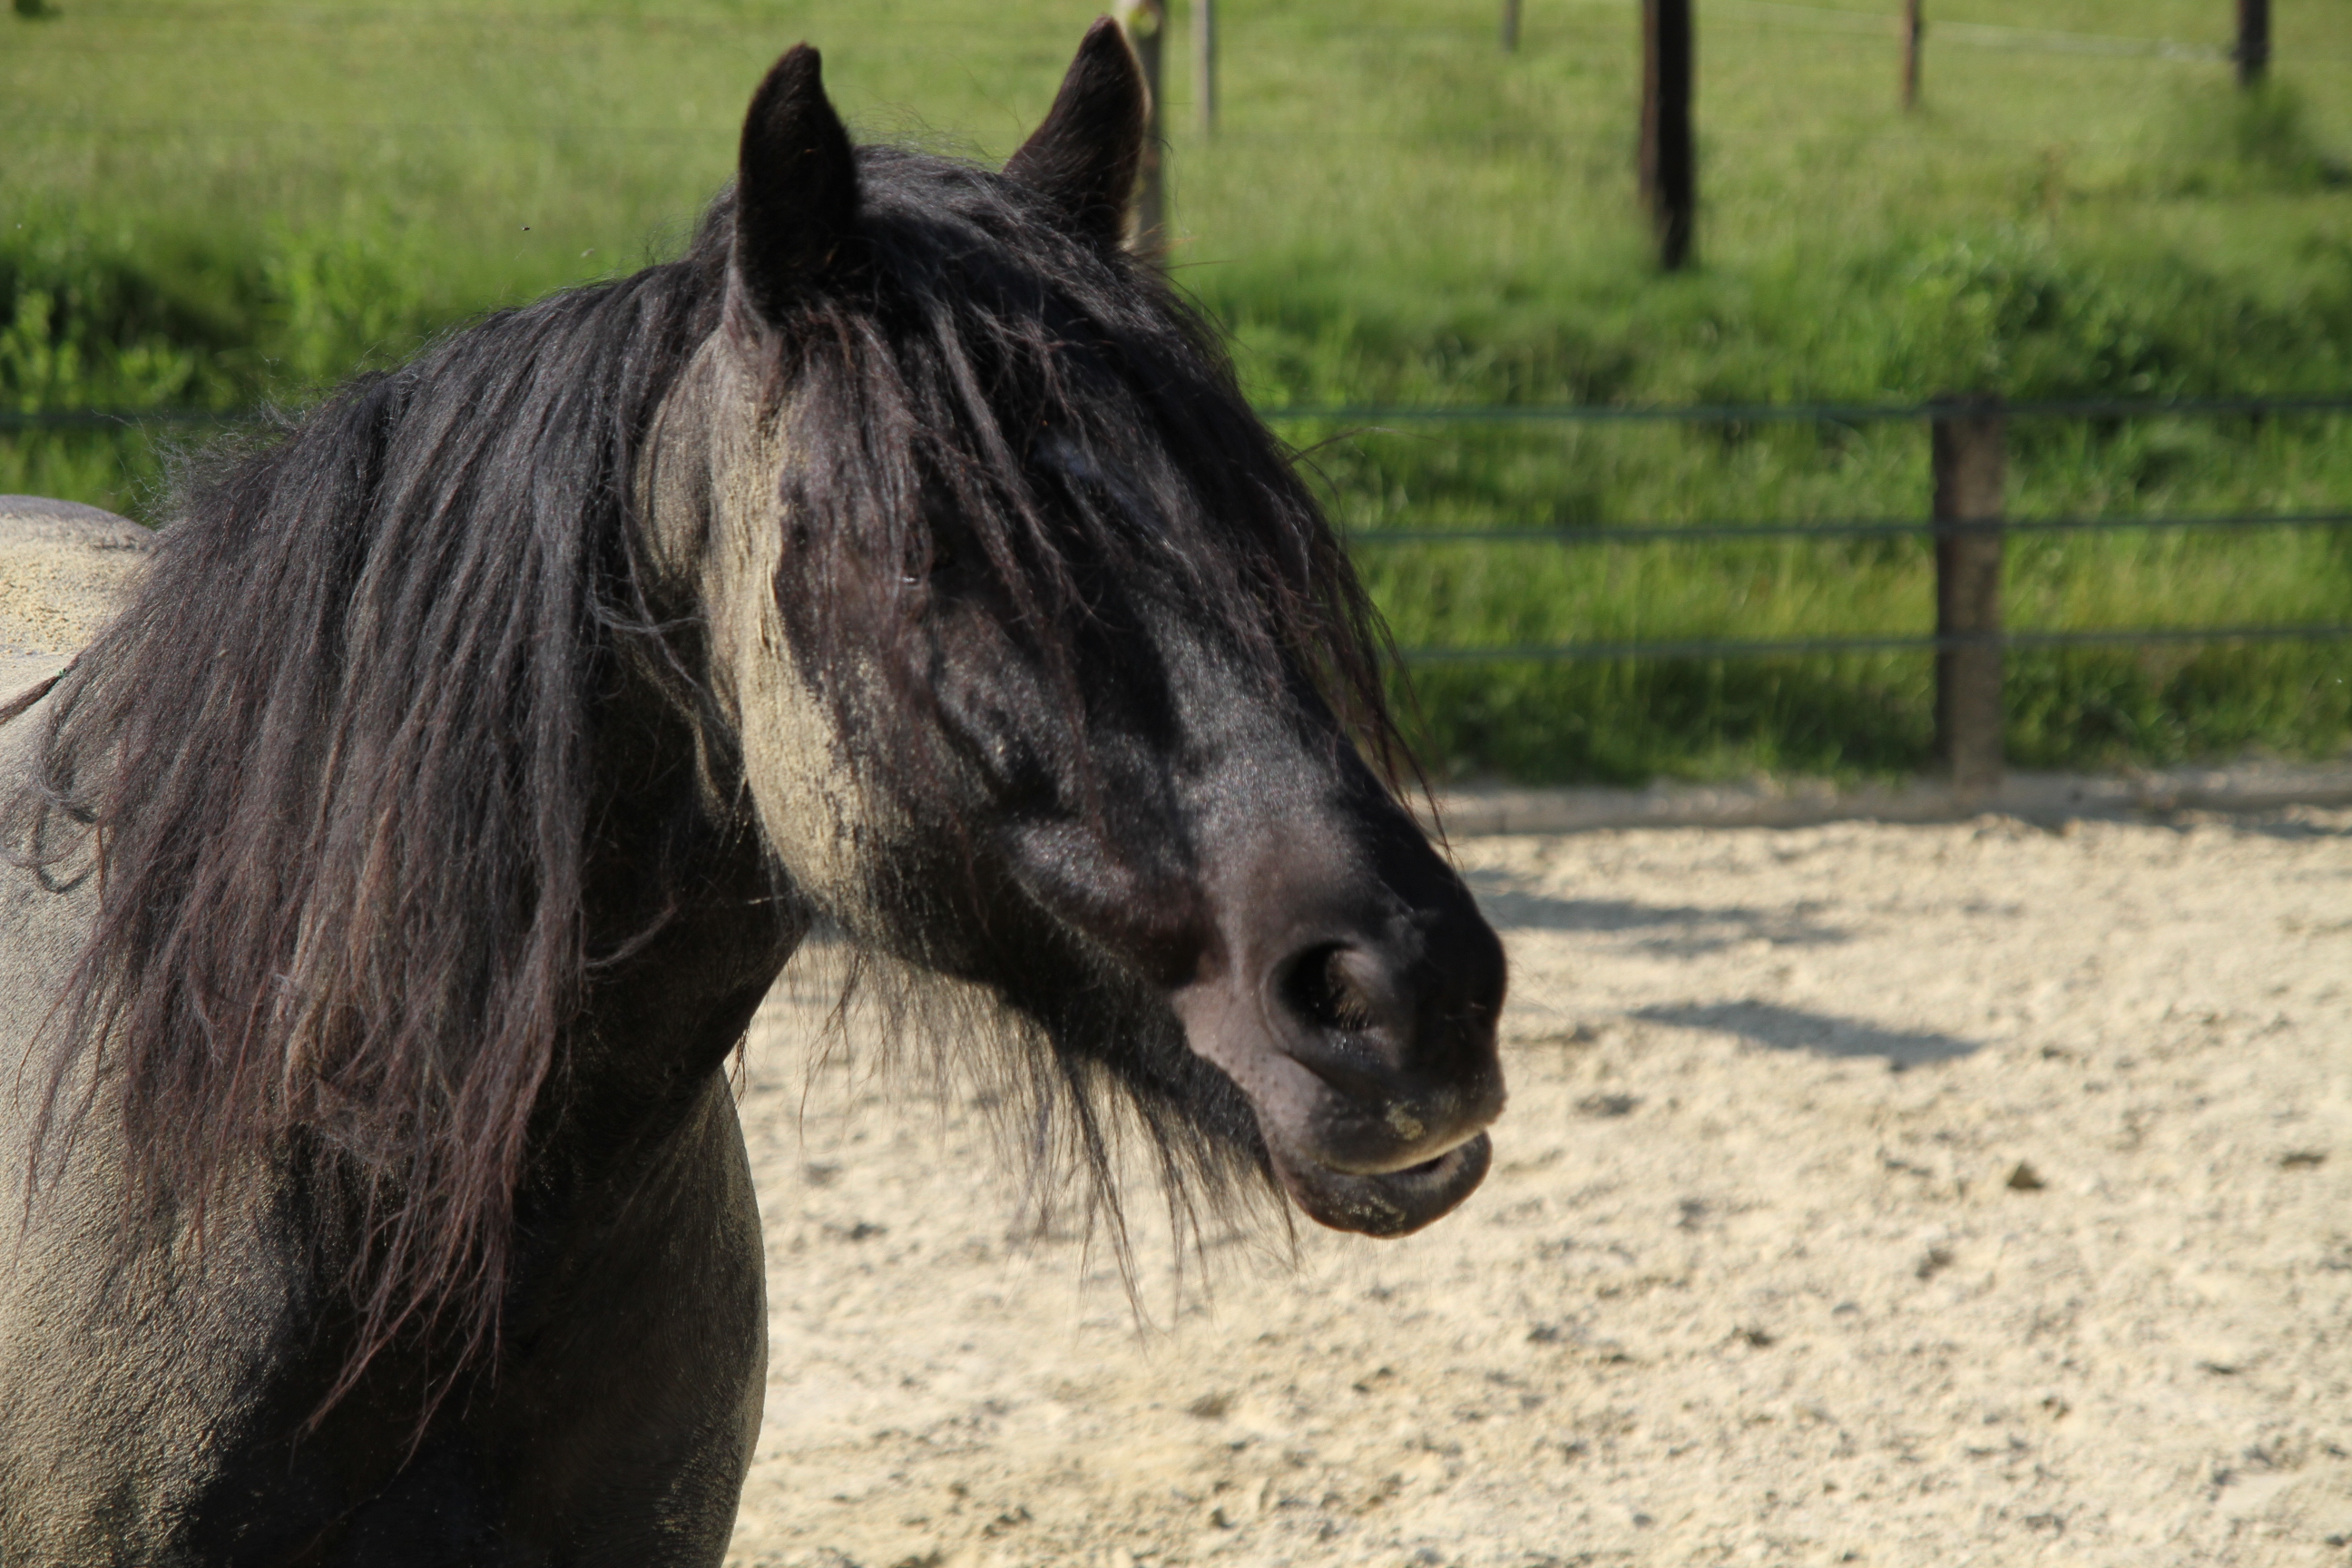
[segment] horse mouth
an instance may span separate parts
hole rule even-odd
[[[1491,1140],[1481,1131],[1442,1154],[1391,1173],[1362,1173],[1341,1171],[1269,1141],[1268,1146],[1276,1175],[1293,1202],[1312,1220],[1334,1229],[1383,1238],[1404,1236],[1420,1229],[1453,1210],[1482,1184],[1491,1163]]]

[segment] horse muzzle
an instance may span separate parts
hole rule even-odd
[[[1182,988],[1173,999],[1192,1047],[1223,1070],[1249,1099],[1276,1176],[1290,1197],[1310,1218],[1334,1228],[1380,1237],[1408,1235],[1450,1212],[1481,1184],[1492,1156],[1486,1129],[1502,1110],[1505,1096],[1494,1034],[1506,976],[1500,943],[1465,896],[1459,907],[1356,922],[1275,944],[1281,956]]]

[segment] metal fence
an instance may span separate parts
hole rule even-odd
[[[1800,537],[1930,537],[1936,545],[1936,630],[1931,634],[1748,639],[1716,638],[1578,642],[1527,647],[1403,648],[1404,661],[1422,665],[1655,658],[1719,658],[1927,651],[1936,655],[1937,752],[1962,789],[1995,788],[2002,773],[2002,652],[2009,648],[2352,640],[2352,624],[2011,631],[2002,626],[2000,588],[2006,538],[2012,533],[2189,529],[2319,528],[2352,525],[2352,510],[2139,517],[2095,516],[2013,521],[2005,518],[2007,427],[2016,419],[2133,419],[2168,416],[2263,417],[2352,413],[2352,395],[2293,395],[2158,400],[1957,398],[1914,404],[1838,403],[1680,405],[1291,405],[1259,411],[1273,424],[1320,423],[1351,426],[1667,423],[1721,426],[1798,423],[1830,425],[1926,422],[1931,433],[1933,494],[1926,520],[1759,521],[1578,528],[1383,528],[1352,532],[1351,546],[1542,544],[1569,549]],[[253,411],[81,409],[0,413],[0,432],[235,426],[262,417]]]
[[[2140,517],[2076,517],[2011,521],[2005,517],[2007,429],[2011,420],[2032,418],[2116,420],[2157,416],[2269,416],[2352,412],[2352,396],[2295,395],[2163,400],[1954,398],[1922,404],[1444,406],[1295,406],[1262,411],[1274,423],[1321,422],[1351,426],[1677,423],[1694,425],[1927,423],[1933,449],[1933,494],[1927,520],[1768,521],[1581,528],[1383,528],[1353,532],[1352,546],[1544,544],[1565,548],[1799,537],[1929,536],[1936,546],[1936,631],[1926,635],[1586,642],[1526,647],[1405,648],[1400,657],[1419,665],[1656,658],[1721,658],[1888,652],[1932,652],[1936,657],[1936,747],[1939,759],[1963,791],[1995,789],[2003,773],[2002,654],[2008,648],[2352,640],[2352,624],[2011,631],[2002,626],[2000,588],[2006,537],[2011,533],[2186,529],[2318,528],[2352,524],[2352,510]]]

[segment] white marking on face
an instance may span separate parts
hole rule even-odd
[[[760,389],[722,332],[703,344],[656,419],[703,424],[700,455],[688,459],[697,470],[640,475],[641,499],[649,511],[656,571],[698,594],[707,620],[713,687],[740,739],[747,786],[769,844],[799,889],[839,917],[854,920],[867,900],[867,863],[880,827],[871,795],[850,763],[848,747],[835,713],[798,668],[774,584],[788,534],[778,483],[790,459],[776,422],[764,425],[759,415]]]

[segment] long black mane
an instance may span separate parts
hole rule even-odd
[[[392,373],[359,379],[268,444],[184,485],[141,593],[60,687],[41,774],[14,809],[94,822],[104,861],[100,910],[57,1031],[59,1075],[89,1059],[117,1085],[138,1189],[194,1205],[242,1161],[298,1146],[321,1151],[357,1196],[363,1238],[347,1280],[362,1326],[352,1372],[404,1329],[438,1324],[471,1352],[493,1340],[534,1114],[593,976],[583,878],[598,800],[596,729],[637,640],[672,650],[694,639],[648,607],[633,485],[661,400],[729,312],[732,204],[722,196],[683,259],[490,317]],[[824,684],[826,649],[882,646],[893,690],[923,700],[919,651],[900,634],[923,562],[948,549],[978,551],[1012,599],[1013,637],[1044,654],[1056,706],[1081,710],[1077,640],[1108,579],[1143,572],[1192,608],[1273,686],[1306,675],[1359,738],[1392,755],[1372,619],[1339,543],[1272,439],[1246,411],[1213,332],[1145,266],[1092,242],[1044,198],[997,174],[899,149],[860,150],[861,247],[838,282],[799,300],[775,331],[772,393],[799,461],[782,478],[798,563],[778,590],[809,595],[803,665]],[[1129,1069],[1125,1087],[1147,1101],[1202,1065]],[[1101,484],[1040,469],[1044,439]],[[933,761],[909,754],[872,763],[918,783]],[[683,659],[675,697],[714,723]]]
[[[724,286],[724,244],[706,234],[688,259],[493,316],[395,371],[357,380],[263,450],[183,483],[142,590],[63,685],[41,784],[47,802],[96,821],[105,862],[100,915],[77,972],[62,1050],[93,1049],[119,1083],[136,1186],[199,1208],[229,1163],[296,1133],[340,1153],[360,1185],[367,1247],[354,1271],[371,1352],[416,1317],[458,1308],[466,1340],[485,1333],[505,1274],[509,1224],[530,1120],[560,1032],[579,1005],[585,957],[582,904],[594,695],[613,659],[611,626],[626,566],[630,476],[656,406],[715,319]]]

